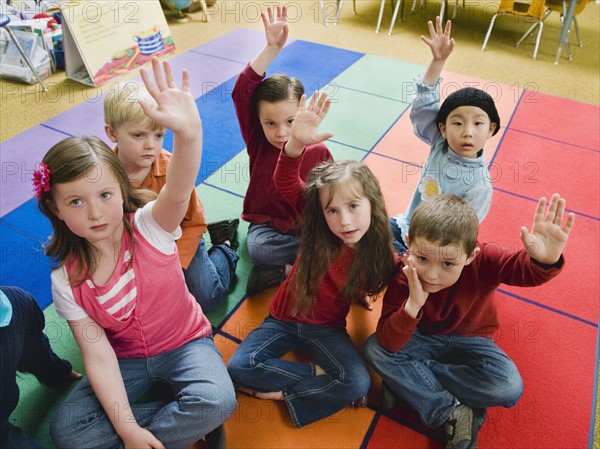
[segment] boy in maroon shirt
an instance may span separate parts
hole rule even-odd
[[[501,283],[525,287],[540,285],[557,275],[564,265],[563,250],[574,222],[574,214],[569,214],[564,226],[565,200],[554,194],[546,211],[546,197],[539,200],[531,231],[521,227],[521,239],[525,249],[518,251],[501,249],[498,245],[477,243],[478,217],[467,201],[455,195],[437,195],[421,203],[415,210],[408,233],[409,250],[404,257],[404,267],[390,283],[383,300],[382,314],[375,333],[365,343],[365,358],[384,379],[382,408],[392,408],[396,395],[401,397],[417,410],[423,422],[432,427],[445,425],[448,436],[448,448],[474,448],[488,407],[495,406],[513,407],[522,395],[523,383],[516,366],[491,338],[499,327],[494,292]]]

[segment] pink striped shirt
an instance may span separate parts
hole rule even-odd
[[[203,313],[201,308],[187,288],[179,262],[177,250],[167,254],[151,244],[138,229],[137,222],[142,211],[145,219],[155,224],[151,218],[151,206],[147,205],[144,209],[138,211],[132,219],[134,226],[135,250],[133,263],[130,263],[131,238],[127,232],[123,233],[119,262],[110,280],[104,285],[96,285],[91,278],[77,286],[71,286],[72,297],[78,306],[103,328],[118,358],[148,357],[160,354],[177,348],[195,339],[208,336],[212,330],[210,323]],[[72,273],[76,267],[72,264],[66,266],[67,273]],[[175,248],[174,237],[170,236],[171,244]],[[70,298],[58,298],[67,302]],[[171,235],[162,231],[166,237]]]

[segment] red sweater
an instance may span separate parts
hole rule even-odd
[[[525,250],[516,252],[503,249],[493,244],[480,244],[481,251],[470,265],[465,266],[458,280],[454,285],[436,293],[429,294],[427,301],[414,320],[403,308],[409,296],[408,282],[400,267],[384,295],[382,313],[377,326],[377,338],[382,347],[391,352],[401,350],[412,337],[417,327],[422,334],[454,334],[458,335],[491,337],[499,327],[494,292],[500,284],[529,287],[541,285],[555,276],[562,270],[564,262],[563,256],[553,267],[545,267],[531,260]]]
[[[280,320],[297,322],[332,327],[345,327],[349,306],[342,298],[342,292],[347,282],[348,273],[355,256],[356,251],[343,244],[340,253],[336,259],[329,266],[327,272],[318,287],[312,312],[306,316],[292,316],[293,307],[296,301],[296,295],[288,288],[292,279],[296,276],[299,257],[294,265],[290,274],[278,290],[271,302],[269,310],[271,315]],[[306,152],[296,158],[287,156],[281,152],[274,173],[274,183],[282,196],[296,211],[303,211],[303,201],[302,194],[306,186],[300,176],[300,172]]]
[[[240,74],[233,89],[232,96],[238,119],[242,136],[246,144],[249,157],[250,180],[244,200],[241,218],[246,221],[256,224],[268,224],[282,233],[291,234],[297,232],[300,221],[300,213],[286,201],[276,189],[273,182],[273,175],[280,150],[268,142],[265,136],[256,111],[252,101],[253,93],[265,77],[259,75],[248,65]],[[300,174],[302,179],[306,180],[311,169],[320,162],[331,160],[332,156],[323,143],[306,147],[304,160],[301,167]]]
[[[342,297],[342,292],[346,284],[350,267],[356,254],[355,250],[343,244],[340,253],[336,259],[332,261],[318,287],[312,311],[306,316],[292,316],[293,307],[296,302],[296,295],[288,287],[291,281],[295,277],[298,267],[297,260],[292,269],[291,273],[277,291],[270,304],[269,311],[272,316],[283,321],[301,322],[307,324],[331,327],[346,327],[346,317],[349,312],[349,305],[345,303]]]

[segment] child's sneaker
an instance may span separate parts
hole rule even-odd
[[[226,440],[225,429],[223,423],[221,425],[209,433],[205,436],[205,440],[209,449],[226,449]]]
[[[476,447],[478,434],[485,420],[486,412],[486,408],[472,408],[463,404],[459,404],[454,409],[445,424],[448,440],[447,449],[472,449]]]
[[[211,239],[212,246],[223,244],[227,244],[232,250],[236,251],[239,245],[237,238],[237,230],[239,226],[239,219],[229,219],[207,224],[207,229]]]
[[[246,296],[251,296],[268,288],[279,286],[283,282],[286,277],[285,266],[264,266],[260,267],[255,265],[250,272],[247,283],[246,292]]]
[[[368,401],[367,396],[362,396],[351,403],[351,406],[355,408],[365,408],[367,407],[367,403]]]

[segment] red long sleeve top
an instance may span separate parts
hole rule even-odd
[[[500,248],[493,244],[480,244],[481,251],[470,265],[465,266],[457,282],[450,287],[429,295],[425,304],[414,319],[404,310],[409,294],[408,282],[401,268],[390,283],[383,299],[382,314],[378,322],[376,334],[382,347],[391,352],[399,351],[408,343],[417,328],[424,334],[453,334],[458,335],[491,337],[499,327],[494,292],[500,284],[529,287],[543,284],[558,274],[563,268],[564,260],[562,256],[554,266],[545,266],[532,260],[524,249],[516,252]]]
[[[276,293],[270,304],[269,311],[272,316],[280,320],[332,327],[345,327],[347,315],[350,307],[342,298],[342,292],[346,284],[350,268],[357,251],[343,244],[337,259],[332,261],[318,287],[313,308],[309,314],[293,316],[292,311],[297,299],[295,292],[288,288],[291,281],[296,275],[298,266],[296,261],[290,273]],[[279,156],[274,173],[274,183],[279,192],[289,205],[297,211],[303,211],[303,195],[306,185],[300,176],[300,172],[306,152],[298,157],[289,157],[283,153]]]
[[[250,180],[243,203],[242,219],[255,224],[268,224],[282,233],[289,234],[297,232],[301,217],[300,212],[284,199],[275,187],[273,180],[274,172],[280,152],[278,148],[270,144],[265,137],[259,118],[252,101],[254,91],[265,77],[257,74],[248,64],[237,78],[232,96],[242,136],[246,144],[249,157],[249,164]],[[321,162],[333,159],[325,144],[307,146],[300,171],[301,179],[306,180],[311,169]]]

